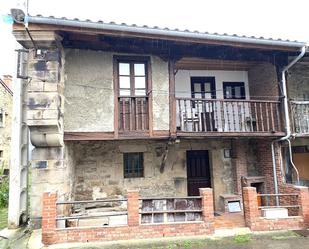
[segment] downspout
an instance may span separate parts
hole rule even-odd
[[[306,46],[303,46],[300,53],[295,59],[282,69],[281,76],[283,104],[284,110],[284,116],[286,127],[286,135],[283,137],[272,141],[271,146],[272,160],[273,168],[274,182],[275,194],[279,193],[278,188],[278,181],[276,171],[275,149],[274,148],[275,143],[283,141],[288,141],[290,154],[290,159],[291,163],[297,174],[297,178],[299,182],[299,179],[298,172],[292,160],[291,149],[290,136],[291,138],[291,130],[289,114],[288,103],[287,91],[286,82],[286,72],[298,61],[303,57],[306,51]],[[279,199],[278,195],[276,195],[276,205],[279,206]]]

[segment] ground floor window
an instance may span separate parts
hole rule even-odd
[[[138,152],[136,153],[124,153],[123,157],[124,167],[124,178],[128,178],[143,177],[144,175],[144,163],[143,154],[142,152]]]

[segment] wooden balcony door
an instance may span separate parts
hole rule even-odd
[[[192,150],[187,152],[187,185],[188,195],[191,196],[198,196],[199,194],[199,188],[204,188],[211,187],[210,166],[209,158],[209,154],[207,150]]]
[[[148,88],[148,74],[147,70],[148,62],[145,60],[120,60],[117,62],[118,84],[118,128],[120,132],[128,132],[149,131],[149,111]]]
[[[206,104],[203,105],[202,102],[197,101],[193,101],[191,104],[190,102],[191,108],[189,108],[189,113],[183,113],[183,119],[187,127],[191,127],[194,132],[196,129],[196,120],[201,120],[201,129],[204,131],[208,131],[213,130],[215,125],[213,115],[214,117],[214,109],[212,105]],[[196,99],[215,99],[216,97],[215,77],[191,77],[191,98]],[[197,113],[196,110],[200,110]]]

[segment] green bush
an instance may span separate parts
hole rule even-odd
[[[0,179],[0,208],[3,208],[8,206],[9,196],[9,180],[7,177],[5,178]]]

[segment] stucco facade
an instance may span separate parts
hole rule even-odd
[[[2,124],[0,124],[0,169],[9,169],[10,167],[10,158],[11,134],[12,130],[11,126],[12,122],[13,102],[13,98],[11,90],[6,86],[4,82],[0,82],[0,109],[2,117]]]

